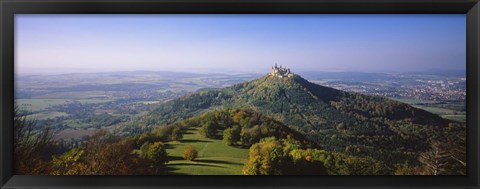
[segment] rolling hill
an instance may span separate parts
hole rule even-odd
[[[304,135],[321,148],[330,151],[336,151],[357,156],[369,156],[385,162],[402,163],[406,161],[418,164],[418,154],[430,148],[430,141],[439,135],[441,129],[456,123],[442,118],[436,115],[400,102],[381,97],[371,96],[337,90],[312,83],[297,75],[281,78],[269,74],[254,80],[237,84],[227,88],[207,90],[187,95],[167,102],[143,117],[121,127],[127,133],[143,133],[159,126],[173,123],[207,111],[223,108],[243,108],[257,111],[282,123]]]

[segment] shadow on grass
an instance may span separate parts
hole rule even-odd
[[[168,165],[162,168],[162,174],[159,175],[189,175],[184,173],[179,173],[173,172],[180,169],[173,167],[169,167]]]
[[[227,167],[215,165],[202,164],[190,163],[170,163],[172,164],[167,164],[166,167],[175,166],[195,166],[210,167],[225,168]],[[196,162],[195,160],[194,162]]]
[[[201,140],[193,139],[181,139],[183,140],[179,140],[179,142],[184,143],[207,143],[212,141]]]
[[[185,130],[184,134],[195,134],[196,132],[196,128],[187,128],[189,129]]]
[[[176,156],[169,156],[168,160],[169,158],[169,161],[186,160],[182,157]]]
[[[248,149],[251,147],[247,145],[237,144],[232,144],[231,147],[233,147],[243,149]]]
[[[175,149],[176,144],[165,143],[164,145],[166,149]]]
[[[219,160],[195,160],[195,162],[207,163],[222,164],[237,165],[242,165],[244,164],[231,162]]]

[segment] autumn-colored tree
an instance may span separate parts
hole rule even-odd
[[[154,135],[158,137],[161,141],[168,141],[172,139],[172,134],[174,127],[170,125],[165,125],[167,126],[161,126],[153,131]]]
[[[293,167],[290,174],[293,175],[327,175],[328,173],[322,161],[316,157],[316,154],[321,153],[320,150],[314,149],[305,149],[307,150],[299,149],[295,149],[291,151],[290,152],[290,156],[291,156],[294,163]]]
[[[243,145],[249,146],[259,141],[262,137],[262,130],[260,126],[256,125],[250,128],[244,127],[242,127],[241,134],[241,141]]]
[[[412,166],[407,162],[405,162],[405,163],[397,165],[395,167],[394,175],[417,175],[419,174],[418,169],[418,167],[414,167]]]
[[[344,154],[333,152],[327,152],[323,150],[307,148],[302,147],[301,143],[290,137],[278,140],[273,137],[263,138],[259,143],[252,145],[249,151],[249,155],[242,171],[247,175],[325,175],[329,174],[334,175],[387,175],[392,174],[392,170],[383,163],[370,157],[363,157],[349,156]]]
[[[226,111],[216,111],[214,112],[215,116],[215,119],[218,124],[218,128],[220,129],[224,129],[229,127],[233,124],[233,120],[229,113]]]
[[[466,129],[465,125],[451,123],[446,129],[445,127],[445,132],[446,140],[442,143],[447,155],[449,156],[448,164],[446,168],[448,170],[445,174],[454,175],[466,175],[467,162],[466,147],[467,147],[466,140]]]
[[[465,124],[454,122],[448,124],[448,126],[443,128],[438,128],[430,132],[431,137],[429,139],[429,148],[425,151],[419,154],[418,159],[422,164],[421,168],[416,166],[415,170],[417,174],[426,175],[466,175],[467,166],[466,161],[466,129]]]
[[[82,161],[82,157],[84,153],[84,149],[80,148],[74,148],[69,151],[65,153],[58,156],[53,156],[52,162],[52,166],[53,168],[50,174],[55,175],[76,175],[80,174],[82,169],[85,169],[87,165],[83,162]]]
[[[147,158],[147,154],[151,145],[152,144],[148,141],[144,142],[141,146],[140,149],[136,150],[135,150],[132,152],[136,154],[139,155],[139,157],[143,158]]]
[[[42,175],[49,174],[51,164],[49,163],[54,146],[53,137],[52,132],[47,128],[36,130],[36,123],[34,120],[28,119],[26,115],[22,114],[18,108],[14,108],[14,170],[15,174]]]
[[[427,174],[432,175],[438,175],[443,174],[448,163],[448,160],[449,156],[445,149],[442,146],[440,142],[432,142],[431,149],[427,151],[420,154],[420,156],[419,161],[423,163],[423,164],[427,169],[428,170]]]
[[[215,138],[217,137],[217,133],[218,127],[216,123],[212,121],[208,120],[210,121],[208,121],[201,126],[199,133],[208,138]]]
[[[172,139],[170,140],[177,141],[183,138],[183,131],[181,127],[177,126],[178,127],[174,127],[172,131],[171,138]]]
[[[237,126],[233,126],[235,127],[229,128],[224,130],[223,135],[223,143],[224,143],[230,146],[236,144],[240,139],[240,128]]]
[[[346,156],[343,156],[343,160],[345,168],[348,170],[348,174],[351,175],[391,175],[393,171],[385,164],[370,157],[347,156]]]
[[[157,168],[164,165],[167,161],[168,163],[168,154],[167,154],[165,145],[161,142],[155,142],[150,146],[148,151],[147,154],[148,158],[152,161],[153,166]]]
[[[465,175],[467,166],[466,161],[466,126],[458,123],[450,123],[448,126],[439,131],[441,133],[437,134],[437,138],[433,139],[430,143],[431,143],[430,149],[420,154],[419,161],[423,164],[424,168],[424,172],[421,174],[434,175]]]
[[[257,143],[251,146],[249,152],[249,157],[242,170],[244,175],[281,175],[288,174],[290,169],[294,166],[290,156],[289,157],[288,152],[285,152],[282,147],[282,143],[273,137],[271,137],[262,139],[259,143]]]
[[[147,158],[141,158],[138,154],[132,153],[134,150],[135,142],[131,140],[121,140],[117,137],[108,134],[106,131],[103,130],[98,132],[89,138],[85,146],[79,149],[74,148],[69,152],[54,158],[53,163],[56,170],[51,173],[61,175],[128,175],[137,174],[142,175],[157,174],[157,170],[150,167],[151,161]],[[144,147],[149,149],[149,147]]]
[[[233,116],[233,120],[235,123],[239,123],[246,115],[245,111],[241,110],[238,110]]]
[[[189,145],[184,148],[183,155],[186,160],[193,161],[197,158],[198,154],[198,153],[194,146],[193,145]]]

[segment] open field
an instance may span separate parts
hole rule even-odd
[[[434,101],[428,101],[416,99],[406,98],[392,98],[395,100],[405,103],[409,104],[417,108],[439,115],[443,118],[453,120],[453,121],[466,122],[466,112],[462,111],[457,111],[453,109],[447,108],[450,107],[460,107],[460,108],[464,105],[460,104],[443,104],[435,105],[437,104],[431,105],[417,105],[420,103],[437,103]],[[447,107],[442,107],[445,106]]]
[[[159,104],[162,102],[160,101],[140,101],[136,103],[147,104],[147,105],[150,104]]]
[[[435,103],[435,101],[429,100],[424,100],[409,98],[393,98],[391,99],[395,100],[405,103],[410,104],[425,103]]]
[[[452,120],[462,122],[466,122],[466,115],[464,114],[462,115],[442,115],[441,117],[443,118]]]
[[[425,106],[416,106],[414,107],[420,108],[435,114],[442,115],[453,115],[454,113],[454,111],[449,109],[437,107]]]
[[[114,101],[112,100],[96,99],[78,99],[77,101],[83,104],[91,104],[104,103]]]
[[[104,91],[74,91],[70,92],[54,92],[46,94],[35,96],[33,96],[33,98],[38,99],[60,99],[64,98],[73,99],[93,99],[98,98],[102,99],[109,98],[111,97]]]
[[[30,111],[36,112],[37,111],[41,111],[46,109],[49,107],[57,105],[72,103],[74,101],[70,99],[16,99],[16,105],[18,105],[20,109]]]
[[[30,115],[27,116],[28,119],[39,120],[49,119],[63,116],[67,116],[70,115],[64,112],[52,111],[44,111],[42,112]]]
[[[37,111],[42,111],[52,106],[66,104],[72,103],[76,101],[77,101],[84,104],[103,103],[111,101],[111,100],[90,99],[83,99],[79,100],[64,98],[55,98],[51,99],[16,99],[16,105],[18,105],[20,109],[30,111],[36,112]]]
[[[172,174],[204,175],[242,175],[242,168],[248,156],[248,149],[245,149],[228,146],[220,140],[206,138],[197,133],[199,128],[192,128],[186,133],[181,141],[176,141],[167,143],[168,147],[167,152],[171,159],[166,165],[167,169],[171,170]],[[198,150],[198,156],[196,160],[192,161],[185,160],[183,157],[183,150],[187,145],[192,145]]]
[[[466,116],[465,112],[457,112],[457,111],[445,108],[428,106],[414,105],[414,107],[422,109],[430,112],[441,116],[443,118],[453,120],[453,121],[466,122]]]

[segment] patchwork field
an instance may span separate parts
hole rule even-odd
[[[466,112],[464,111],[457,111],[451,108],[441,106],[448,106],[457,108],[461,108],[462,104],[454,104],[434,105],[436,106],[428,105],[417,105],[420,103],[430,103],[434,104],[437,102],[433,101],[428,101],[415,99],[407,98],[392,98],[395,100],[405,103],[409,104],[415,107],[438,115],[442,117],[443,118],[461,122],[466,122]]]
[[[443,118],[453,120],[455,121],[466,122],[466,112],[458,112],[454,110],[445,108],[438,107],[424,106],[420,106],[414,105],[414,107],[422,109],[430,112],[441,116]]]
[[[67,92],[54,92],[46,94],[35,96],[32,98],[39,99],[59,99],[63,98],[76,99],[104,99],[111,98],[111,96],[107,93],[104,91],[71,91]]]
[[[20,109],[24,109],[30,111],[36,112],[37,111],[41,111],[46,109],[49,107],[57,105],[72,103],[74,101],[70,99],[16,99],[16,103],[19,107]]]
[[[92,99],[79,99],[79,100],[62,97],[62,98],[41,99],[37,98],[33,99],[16,99],[16,103],[19,107],[19,108],[34,112],[38,111],[42,111],[52,106],[66,104],[72,103],[76,101],[77,101],[84,104],[103,103],[108,102],[113,100]]]
[[[38,120],[42,120],[46,119],[59,117],[63,116],[67,116],[70,115],[64,112],[50,111],[45,111],[43,112],[42,112],[30,115],[27,116],[28,119]]]

